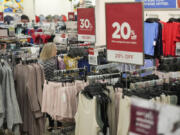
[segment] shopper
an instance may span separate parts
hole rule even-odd
[[[56,58],[57,50],[56,45],[53,43],[50,43],[46,44],[43,48],[41,52],[40,57],[39,63],[43,66],[45,74],[45,79],[48,80],[52,79],[53,77],[54,70],[58,69],[57,62],[57,56]]]
[[[27,24],[29,21],[29,17],[26,15],[22,15],[21,18],[21,22],[25,24]]]
[[[40,58],[39,63],[43,66],[44,70],[45,76],[46,81],[48,81],[52,79],[54,75],[54,70],[58,69],[58,63],[57,65],[58,57],[56,57],[57,51],[56,45],[53,43],[49,43],[45,45],[44,46],[40,54]],[[54,120],[52,120],[51,115],[50,117],[47,113],[47,116],[49,120],[49,126],[48,130],[51,131],[53,129],[54,125]],[[59,122],[57,122],[57,126],[60,127],[61,125],[61,123]]]

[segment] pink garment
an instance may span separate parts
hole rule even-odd
[[[157,76],[161,79],[164,79],[166,83],[168,83],[170,78],[180,79],[180,72],[169,72],[167,73],[156,71],[156,73],[154,74],[159,75]]]
[[[47,113],[55,120],[62,121],[66,121],[73,120],[75,115],[77,111],[77,105],[78,103],[77,98],[77,94],[87,86],[89,84],[82,81],[76,81],[73,83],[68,83],[64,84],[55,82],[49,82],[44,84],[43,96],[42,107],[42,112]]]
[[[155,73],[159,78],[160,79],[169,78],[170,76],[170,72],[166,73],[157,71]]]
[[[51,115],[54,115],[54,111],[53,111],[55,107],[56,98],[58,98],[57,96],[58,88],[62,85],[57,83],[52,82],[48,82],[48,85],[45,81],[43,93],[42,110],[42,112],[47,113]]]

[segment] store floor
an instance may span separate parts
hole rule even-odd
[[[49,124],[47,119],[46,122],[46,129],[45,134],[42,135],[76,135],[74,134],[74,130],[72,131],[71,129],[67,129],[64,133],[64,131],[60,129],[55,129],[51,132],[48,131],[47,128],[48,130],[48,126]],[[5,134],[1,129],[0,131],[0,135],[15,135],[7,131],[5,131]]]
[[[68,123],[64,124],[64,127],[68,126],[68,128],[64,128],[58,129],[56,128],[50,132],[48,130],[47,131],[48,127],[49,124],[47,119],[46,122],[46,131],[44,135],[75,135],[74,130],[74,126],[72,127],[71,125],[69,129],[69,124]]]

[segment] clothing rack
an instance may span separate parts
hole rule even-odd
[[[168,14],[169,16],[174,17],[180,17],[180,14]]]
[[[136,70],[134,71],[128,71],[116,73],[105,74],[99,75],[92,75],[87,77],[87,79],[90,83],[91,82],[95,80],[107,79],[116,78],[122,77],[122,75],[123,73],[128,74],[131,76],[131,75],[135,75],[143,73],[152,71],[156,70],[156,67],[151,67],[149,68]]]
[[[94,47],[94,44],[90,43],[86,44],[81,43],[78,43],[74,44],[68,44],[68,47],[71,48],[88,48],[86,49]]]
[[[2,60],[4,60],[7,59],[5,60],[10,59],[12,58],[12,56],[11,52],[4,50],[5,51],[0,51],[0,59]]]
[[[166,82],[165,81],[164,79],[157,79],[159,80],[154,80],[142,82],[132,83],[130,84],[130,88],[133,89],[143,88],[156,86],[157,85],[162,85]]]
[[[163,57],[165,58],[161,58],[161,60],[171,60],[176,59],[180,59],[180,57]]]
[[[154,66],[152,67],[147,68],[143,69],[139,69],[134,71],[128,71],[126,72],[131,74],[129,75],[135,75],[147,72],[155,71],[156,69],[156,67]]]
[[[92,75],[87,77],[87,80],[91,82],[92,80],[103,79],[113,78],[117,78],[120,77],[122,73],[120,72],[118,73],[107,74],[99,75]]]
[[[83,67],[85,68],[79,68],[68,70],[54,70],[54,75],[58,76],[66,74],[70,74],[75,73],[84,72],[86,76],[87,72],[87,67]]]
[[[155,18],[159,18],[159,15],[157,14],[146,14],[147,17]]]
[[[119,63],[108,63],[110,64],[100,65],[96,66],[95,70],[98,71],[104,69],[106,69],[116,67],[120,65]]]
[[[24,64],[37,63],[38,62],[37,58],[27,58],[25,59],[21,59],[22,63]]]

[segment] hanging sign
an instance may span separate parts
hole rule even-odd
[[[77,21],[67,21],[65,22],[66,26],[66,29],[67,33],[77,33]]]
[[[179,135],[180,133],[180,108],[175,106],[169,105],[168,100],[165,99],[168,99],[170,97],[166,96],[164,98],[165,100],[162,100],[159,102],[156,101],[152,102],[151,101],[138,98],[131,98],[131,107],[130,120],[129,135]],[[160,102],[162,103],[164,104],[160,104]]]
[[[78,20],[78,41],[85,41],[93,43],[95,43],[95,9],[93,8],[80,8],[77,10]]]
[[[4,16],[3,12],[0,12],[0,23],[3,23],[4,21]]]
[[[136,2],[144,2],[144,7],[147,8],[176,8],[176,0],[136,0]]]
[[[88,55],[88,63],[91,65],[98,65],[98,55]]]
[[[130,131],[131,131],[130,135],[157,135],[157,131],[158,117],[158,113],[159,115],[158,111],[152,109],[148,109],[141,107],[137,107],[139,106],[132,105],[131,108],[131,118]]]
[[[89,55],[88,56],[88,63],[91,65],[98,65],[98,53],[96,49],[92,47],[91,46],[88,50]]]
[[[71,21],[75,21],[75,16],[74,12],[68,12],[68,20]]]
[[[143,4],[138,2],[139,3],[106,3],[105,7],[106,17],[106,32],[107,52],[107,57],[108,61],[126,63],[139,65],[143,65],[144,61],[143,52],[144,52],[143,45],[144,44],[143,39],[143,19]]]

